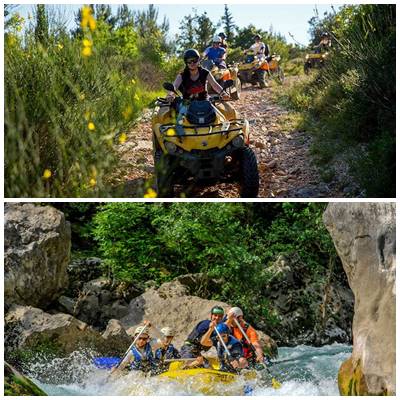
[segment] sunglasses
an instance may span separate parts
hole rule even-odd
[[[194,64],[198,62],[200,60],[198,59],[188,59],[186,62],[186,64]]]

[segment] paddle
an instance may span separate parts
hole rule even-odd
[[[256,354],[256,350],[247,335],[243,329],[235,316],[233,316],[233,319],[237,326],[241,332],[243,336],[247,341],[251,347],[254,353]],[[281,387],[281,383],[273,377],[269,368],[266,362],[264,361],[263,360],[263,364],[268,373],[272,376],[272,386],[274,389],[278,389]]]
[[[118,369],[121,364],[126,357],[134,346],[135,346],[137,340],[147,327],[148,326],[148,322],[147,322],[140,331],[135,337],[134,341],[132,343],[129,347],[128,349],[117,365],[115,369],[112,372],[111,370],[111,374]]]

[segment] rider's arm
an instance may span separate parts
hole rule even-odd
[[[202,337],[200,341],[201,346],[210,347],[214,344],[213,343],[211,339],[211,335],[213,332],[215,325],[216,324],[210,323],[210,327],[209,328]]]
[[[223,88],[217,83],[215,79],[211,73],[209,73],[207,77],[207,81],[212,87],[216,93],[221,94],[219,93],[223,92]]]
[[[182,83],[182,75],[180,74],[178,74],[173,84],[173,85],[176,91],[178,89]],[[176,96],[174,92],[168,92],[167,97],[171,102],[175,97]]]
[[[129,352],[117,367],[116,367],[110,372],[113,373],[117,371],[121,371],[125,368],[131,363],[133,356],[131,352]]]

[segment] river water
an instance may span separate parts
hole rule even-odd
[[[337,373],[342,362],[350,356],[352,347],[340,344],[334,344],[321,347],[299,346],[292,348],[283,347],[279,349],[279,357],[270,368],[270,374],[265,371],[258,372],[256,377],[250,381],[245,381],[242,376],[233,384],[216,383],[215,391],[209,394],[228,395],[252,395],[313,396],[338,395],[337,380]],[[117,395],[168,395],[172,396],[183,395],[198,395],[202,394],[190,379],[180,383],[157,377],[145,377],[137,372],[132,372],[115,380],[108,378],[109,372],[96,369],[91,362],[91,355],[83,352],[75,352],[67,358],[54,360],[47,362],[42,359],[30,364],[30,375],[37,384],[47,393],[54,396]],[[275,377],[282,385],[278,390],[271,387],[271,377]]]

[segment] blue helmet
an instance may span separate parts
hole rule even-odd
[[[219,323],[216,328],[217,332],[220,334],[230,334],[230,331],[228,326],[224,323]]]

